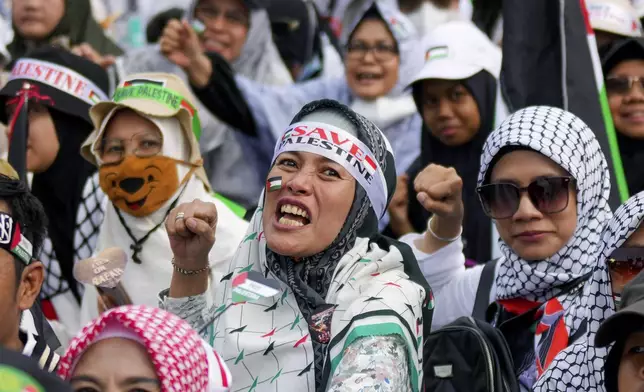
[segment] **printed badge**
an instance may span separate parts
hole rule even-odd
[[[331,324],[332,318],[336,305],[330,304],[326,304],[320,307],[321,309],[311,316],[309,327],[312,338],[319,342],[324,344],[329,343],[331,335]]]
[[[259,271],[249,271],[241,274],[234,278],[232,282],[233,287],[232,300],[234,303],[241,302],[250,302],[259,300],[261,298],[269,298],[274,296],[279,293],[279,284],[276,280],[265,278]]]

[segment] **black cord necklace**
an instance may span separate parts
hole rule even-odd
[[[127,225],[119,209],[115,205],[115,209],[120,222],[122,224],[133,243],[130,245],[130,249],[133,251],[132,256],[132,260],[137,264],[143,263],[139,257],[139,253],[143,250],[143,245],[156,230],[164,224],[166,219],[169,214],[175,207],[182,195],[186,188],[187,184],[186,184],[177,198],[175,199],[166,212],[162,221],[155,226],[149,231],[141,238],[137,240],[133,234],[131,230]]]

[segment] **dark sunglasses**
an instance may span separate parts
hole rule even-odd
[[[606,78],[605,84],[608,93],[621,94],[627,94],[633,88],[634,84],[638,83],[640,88],[644,89],[644,77],[615,76]]]
[[[476,189],[483,209],[486,215],[493,219],[506,219],[512,217],[517,211],[520,205],[521,197],[524,192],[527,192],[531,202],[541,213],[550,214],[561,212],[568,206],[569,200],[569,189],[571,184],[574,184],[574,178],[570,177],[544,177],[537,179],[530,183],[527,187],[521,188],[511,183],[493,183],[481,186]]]
[[[644,267],[644,247],[626,247],[616,249],[610,256],[608,259],[608,268],[612,271],[624,276],[632,275],[633,276],[638,274]]]

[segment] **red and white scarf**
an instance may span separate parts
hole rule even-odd
[[[146,306],[124,306],[108,311],[84,327],[80,333],[72,341],[60,363],[58,374],[67,381],[72,377],[74,368],[84,353],[92,344],[109,337],[120,337],[136,341],[145,347],[155,369],[163,392],[221,392],[228,391],[232,380],[229,370],[216,352],[200,338],[187,322],[176,316],[160,309]]]

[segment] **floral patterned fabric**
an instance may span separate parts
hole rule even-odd
[[[334,375],[328,392],[350,392],[357,391],[366,392],[370,391],[389,392],[396,392],[404,390],[410,385],[404,341],[396,335],[381,337],[368,337],[362,338],[355,342],[346,349],[343,357]]]

